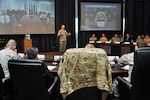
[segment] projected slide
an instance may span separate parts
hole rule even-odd
[[[80,26],[80,30],[86,31],[87,30],[107,30],[105,31],[113,30],[113,31],[115,30],[120,31],[121,29],[121,4],[119,3],[97,3],[85,2],[81,2],[81,11],[80,16],[81,14],[80,21],[81,25]]]
[[[55,32],[55,4],[54,0],[0,0],[0,34],[54,34]]]

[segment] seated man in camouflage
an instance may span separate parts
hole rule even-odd
[[[111,69],[110,65],[108,61],[106,52],[102,49],[98,48],[74,48],[72,49],[67,49],[65,53],[63,55],[58,72],[61,82],[60,85],[60,93],[67,96],[77,90],[83,88],[88,87],[92,87],[96,86],[99,90],[104,91],[105,91],[106,95],[108,93],[112,93],[112,76]],[[103,91],[102,93],[102,97],[103,97]],[[98,99],[100,100],[103,98]],[[105,100],[104,98],[103,100]]]

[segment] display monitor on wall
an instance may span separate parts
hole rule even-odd
[[[80,17],[79,22],[80,24],[79,25],[80,31],[121,31],[122,29],[122,3],[112,3],[106,2],[108,3],[98,2],[80,2],[80,9],[79,13]]]
[[[54,34],[55,32],[55,0],[0,0],[0,34],[37,34]]]

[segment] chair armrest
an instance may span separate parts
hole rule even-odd
[[[58,82],[58,78],[57,75],[54,79],[54,81],[50,87],[49,86],[48,93],[51,94],[52,93],[55,87],[56,85],[57,87]]]
[[[10,77],[7,77],[2,79],[2,83],[6,83],[10,82],[11,78],[10,80]]]
[[[132,84],[126,80],[119,76],[117,78],[118,82],[122,83],[122,84],[130,90],[131,90],[132,86]]]

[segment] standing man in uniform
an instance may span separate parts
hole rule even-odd
[[[65,25],[63,24],[62,23],[61,28],[58,32],[57,35],[59,38],[59,50],[60,54],[63,54],[65,52],[67,43],[67,36],[71,35],[70,31],[69,33],[68,33],[65,28]]]

